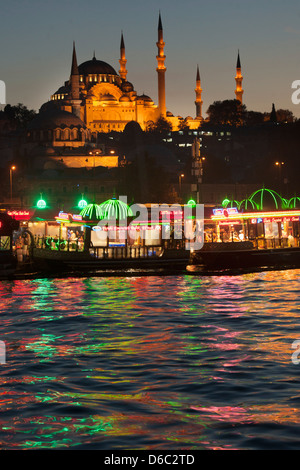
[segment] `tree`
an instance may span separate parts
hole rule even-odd
[[[222,126],[226,125],[235,127],[243,125],[245,121],[246,113],[246,105],[241,104],[239,100],[226,100],[222,101],[216,101],[211,105],[209,107],[207,111],[209,123],[216,126]]]
[[[8,119],[12,120],[13,121],[17,124],[17,126],[21,128],[25,128],[30,121],[36,116],[36,112],[34,110],[30,110],[24,105],[20,103],[19,104],[15,106],[11,106],[10,104],[7,104],[4,109],[4,112]]]
[[[165,137],[169,134],[168,133],[172,131],[172,124],[163,117],[160,117],[157,121],[156,123],[152,123],[147,126],[147,132],[160,135],[161,137]]]
[[[265,119],[265,117],[264,113],[253,111],[247,111],[245,117],[245,124],[248,126],[258,125],[264,123]]]
[[[180,119],[180,122],[178,126],[178,129],[182,131],[188,131],[189,129],[189,127],[186,119],[182,119],[181,121]]]
[[[295,118],[294,117],[293,112],[287,109],[278,109],[276,112],[277,118],[277,122],[294,122]]]

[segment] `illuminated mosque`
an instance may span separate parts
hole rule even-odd
[[[151,128],[161,117],[171,124],[173,132],[180,130],[182,124],[191,130],[199,130],[204,120],[202,113],[202,92],[199,66],[197,66],[195,94],[195,102],[196,112],[194,118],[189,116],[184,119],[180,116],[174,116],[171,112],[167,111],[165,77],[166,71],[165,62],[163,30],[161,18],[159,13],[158,27],[157,54],[157,65],[158,105],[146,94],[138,95],[132,83],[127,80],[125,45],[122,32],[120,46],[119,73],[109,64],[97,59],[94,54],[93,58],[78,65],[75,44],[73,44],[73,52],[70,78],[52,95],[50,100],[42,105],[38,115],[28,126],[27,141],[31,146],[36,144],[45,146],[44,153],[53,160],[55,154],[59,149],[63,150],[69,148],[85,154],[87,147],[98,145],[98,133],[123,132],[127,124],[134,122],[138,124],[143,131]],[[238,54],[235,79],[236,83],[235,96],[242,104],[243,90],[242,85],[243,77],[241,71],[240,55]],[[116,161],[103,161],[103,148],[98,163],[109,167],[117,165]],[[71,165],[85,166],[85,159],[73,161],[73,159],[67,159]],[[37,153],[41,156],[41,149],[37,148]]]
[[[58,109],[71,113],[79,118],[91,133],[118,131],[123,131],[127,123],[135,121],[145,130],[158,121],[161,116],[171,124],[174,131],[178,130],[181,122],[191,129],[198,129],[203,121],[202,110],[202,91],[199,67],[197,67],[195,92],[196,96],[195,101],[196,110],[195,117],[188,117],[184,119],[180,116],[174,116],[171,112],[167,111],[165,77],[166,72],[162,21],[159,14],[158,28],[157,53],[158,102],[157,106],[150,97],[144,94],[138,95],[132,83],[127,80],[125,45],[122,32],[120,46],[119,73],[109,64],[94,57],[78,66],[75,45],[73,43],[73,53],[70,77],[51,97],[49,101],[42,106],[40,112]],[[242,94],[242,77],[240,72],[236,76],[238,94],[240,101]]]

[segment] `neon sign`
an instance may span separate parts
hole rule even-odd
[[[238,209],[235,207],[231,208],[229,208],[223,209],[224,208],[213,209],[213,214],[216,216],[222,216],[227,217],[234,214],[238,214]]]
[[[83,220],[82,215],[78,214],[65,213],[65,212],[60,211],[58,216],[54,217],[58,220],[61,221],[73,221],[71,220],[78,222],[82,222]]]
[[[13,210],[11,211],[7,211],[7,214],[16,220],[29,220],[32,215],[33,215],[33,211],[23,210]]]

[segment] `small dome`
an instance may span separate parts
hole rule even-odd
[[[123,83],[122,81],[121,87],[122,91],[126,93],[131,92],[132,92],[134,88],[133,87],[132,83],[128,82],[129,81],[124,81]]]
[[[119,100],[121,102],[130,102],[130,98],[128,96],[124,95],[122,95]]]
[[[100,101],[117,101],[117,98],[112,95],[113,94],[108,93],[106,94],[105,94],[100,97]]]
[[[70,91],[70,86],[64,86],[66,85],[62,86],[54,93],[54,95],[61,94],[65,95],[69,93]]]
[[[136,98],[145,102],[149,103],[153,103],[153,100],[148,96],[144,94],[141,95]]]
[[[29,130],[48,129],[46,130],[54,129],[58,127],[62,128],[65,127],[77,127],[86,128],[86,127],[83,121],[72,113],[56,108],[48,109],[40,110],[39,114],[29,123],[28,128]]]
[[[105,62],[98,60],[95,57],[91,60],[87,61],[83,63],[78,66],[78,70],[80,75],[99,74],[113,75],[117,75],[117,73],[114,68]]]

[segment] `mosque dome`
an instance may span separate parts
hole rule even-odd
[[[104,101],[108,102],[117,101],[117,97],[116,99],[112,94],[108,93],[106,94],[105,94],[100,97],[100,101]]]
[[[70,86],[68,85],[64,85],[60,87],[54,94],[55,95],[68,95],[70,91]]]
[[[75,127],[86,128],[84,122],[78,117],[72,113],[56,108],[40,110],[39,114],[29,123],[28,128],[29,130],[48,129],[46,130],[54,129],[58,127],[62,128],[65,127]]]
[[[98,60],[94,57],[93,59],[85,62],[79,65],[78,68],[79,75],[100,74],[114,75],[118,75],[114,68],[105,62]]]
[[[153,103],[153,100],[147,95],[143,94],[139,96],[138,95],[138,99],[140,99],[144,100],[145,103]]]
[[[153,100],[148,96],[144,94],[137,96],[137,100],[143,100],[145,104],[146,103],[153,103]]]
[[[127,81],[123,81],[121,85],[121,88],[124,93],[132,92],[134,88],[132,84],[133,83],[131,83]]]
[[[121,102],[130,102],[130,98],[128,96],[124,95],[122,95],[119,100]]]

